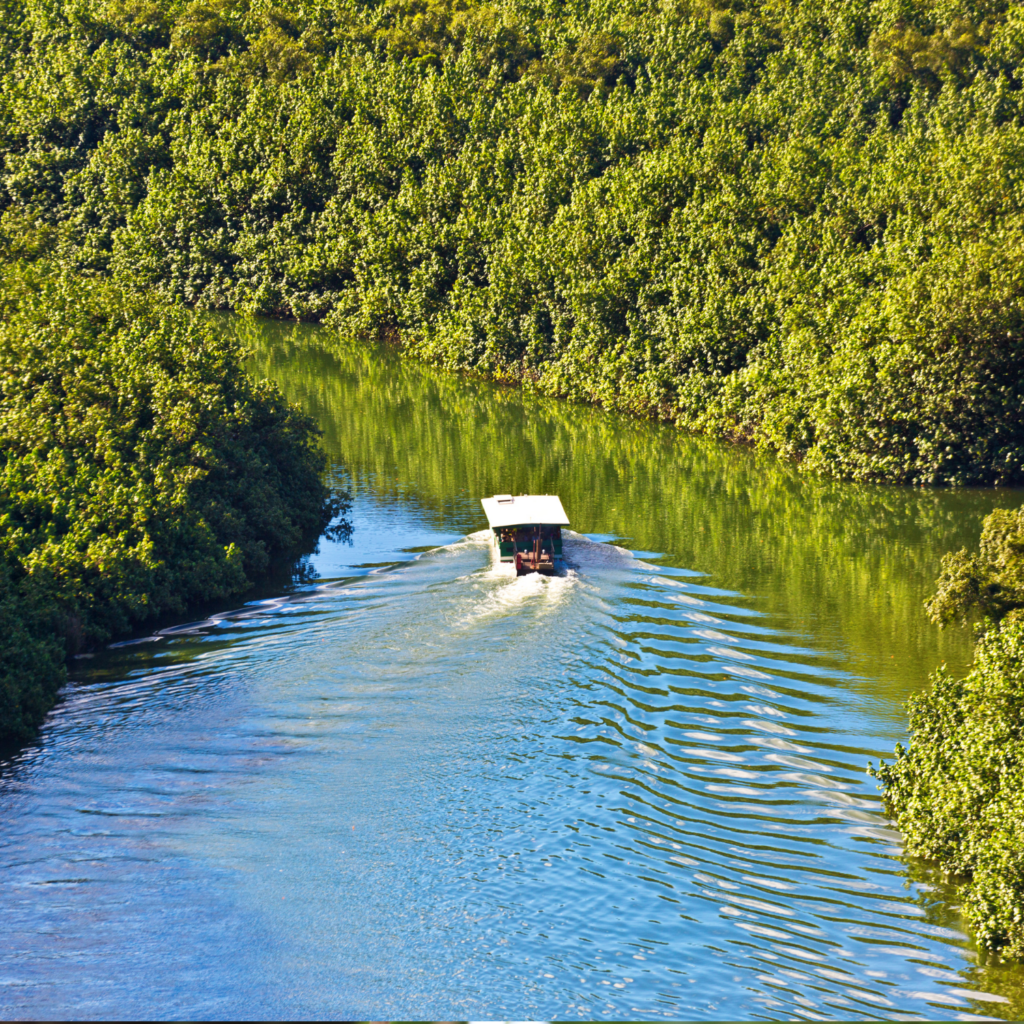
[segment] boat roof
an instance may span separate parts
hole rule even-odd
[[[481,499],[481,503],[487,516],[491,529],[532,524],[555,525],[570,525],[558,495],[524,495],[514,496],[506,494]]]

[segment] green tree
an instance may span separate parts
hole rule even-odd
[[[984,521],[978,554],[964,550],[944,556],[936,593],[926,604],[931,619],[941,625],[978,611],[985,616],[972,669],[963,679],[956,679],[943,668],[931,676],[931,689],[908,702],[910,748],[897,745],[895,762],[869,770],[881,781],[888,807],[905,838],[907,853],[937,861],[947,873],[965,877],[961,890],[965,917],[983,946],[1008,957],[1024,957],[1024,619],[1024,509],[993,511]]]
[[[973,555],[965,549],[944,556],[936,593],[926,603],[929,618],[941,626],[958,619],[964,622],[973,611],[991,620],[1019,620],[1024,606],[1024,507],[1016,510],[995,510],[984,520],[979,552]]]
[[[1024,481],[1024,178],[1024,14],[1016,4],[793,0],[530,0],[194,0],[25,1],[0,18],[1,253],[28,260],[51,253],[69,267],[151,287],[196,306],[329,322],[355,335],[394,337],[413,356],[550,394],[667,420],[684,429],[750,443],[837,477],[922,484],[1012,484]]]
[[[1024,622],[1006,622],[980,638],[972,671],[960,680],[939,669],[931,678],[932,689],[911,699],[908,706],[911,741],[909,749],[897,745],[895,761],[872,771],[884,788],[887,805],[904,837],[906,854],[936,860],[946,872],[964,879],[959,890],[965,919],[982,946],[1009,958],[1024,958]]]
[[[62,675],[53,659],[123,634],[152,618],[241,594],[276,561],[310,549],[330,520],[344,510],[344,499],[332,497],[322,480],[325,463],[314,422],[286,403],[272,384],[253,381],[243,372],[239,345],[200,316],[106,282],[72,277],[38,263],[29,269],[8,267],[0,284],[0,610],[7,627],[0,669],[0,738],[23,738],[48,707]]]

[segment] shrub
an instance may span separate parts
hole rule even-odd
[[[931,691],[912,697],[908,704],[911,743],[908,750],[898,744],[895,763],[868,770],[882,782],[887,806],[905,837],[907,852],[937,861],[947,872],[968,877],[961,890],[965,918],[985,947],[1009,957],[1024,958],[1024,616],[1024,510],[994,510],[984,521],[978,554],[964,550],[944,556],[936,593],[926,603],[929,616],[941,626],[979,611],[984,616],[973,666],[966,678],[954,679],[943,667],[931,677]]]
[[[1024,507],[1016,510],[995,510],[984,520],[979,552],[973,555],[965,549],[944,556],[936,594],[925,603],[930,619],[941,626],[957,619],[965,621],[973,611],[997,621],[1005,618],[1018,619],[1024,606]]]
[[[286,403],[273,384],[252,381],[242,370],[239,345],[201,317],[106,282],[71,277],[39,263],[30,268],[8,267],[0,281],[0,628],[0,739],[24,738],[49,706],[61,679],[61,656],[120,635],[157,616],[181,612],[197,602],[219,601],[242,593],[277,560],[307,549],[344,503],[331,497],[322,480],[324,460],[314,422]]]
[[[895,761],[871,771],[884,786],[886,803],[905,839],[907,853],[937,861],[946,872],[968,878],[960,888],[964,917],[982,946],[1009,958],[1024,958],[1024,622],[1007,622],[988,631],[978,642],[974,665],[965,679],[955,679],[942,668],[932,676],[932,689],[909,700],[910,748],[897,745]]]
[[[565,397],[665,419],[685,429],[748,442],[838,477],[922,484],[1012,484],[1024,481],[1024,230],[1024,15],[1020,6],[997,0],[973,8],[929,0],[742,0],[309,0],[259,5],[248,0],[0,0],[0,139],[0,250],[24,259],[55,252],[68,266],[147,284],[197,306],[329,321],[354,334],[399,336],[411,355]]]
[[[11,567],[0,563],[0,750],[8,743],[27,740],[54,702],[58,691],[65,679],[64,648],[55,629],[54,610],[39,600],[38,591],[30,586],[16,585]]]

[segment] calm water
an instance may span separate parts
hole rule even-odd
[[[324,543],[288,591],[85,658],[37,744],[6,765],[0,777],[0,1017],[166,1017],[864,1019],[1011,1019],[1024,1009],[1020,969],[984,963],[963,933],[951,891],[923,865],[907,863],[863,768],[903,736],[902,702],[942,659],[961,668],[969,654],[963,635],[933,630],[919,610],[943,550],[975,542],[982,514],[1021,495],[858,488],[804,477],[790,467],[662,430],[457,379],[337,342],[327,332],[269,324],[248,327],[256,367],[317,417],[355,500],[352,546]],[[478,495],[523,490],[559,492],[579,535],[566,547],[573,568],[562,578],[508,578],[491,570]]]

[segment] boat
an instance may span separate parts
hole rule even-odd
[[[514,568],[517,575],[535,572],[552,574],[563,566],[561,527],[570,525],[558,495],[517,495],[503,494],[480,499],[491,531],[492,550],[499,563]]]

